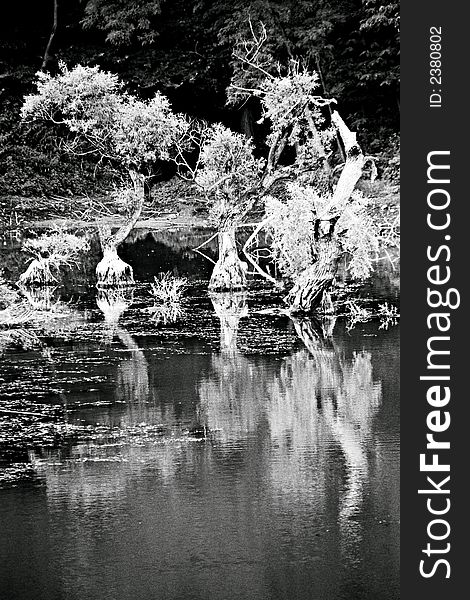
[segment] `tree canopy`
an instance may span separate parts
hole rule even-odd
[[[398,79],[399,75],[398,2],[381,3],[376,0],[248,0],[223,1],[219,0],[138,0],[72,0],[66,3],[59,3],[57,29],[51,51],[50,69],[55,72],[60,58],[70,65],[81,63],[117,71],[121,78],[145,94],[158,90],[168,95],[178,110],[213,120],[235,120],[240,106],[232,102],[231,108],[225,108],[226,92],[232,77],[241,80],[243,67],[233,54],[242,41],[250,37],[250,23],[265,22],[268,41],[263,49],[266,59],[282,63],[291,58],[302,61],[306,67],[320,72],[321,93],[341,99],[348,117],[353,117],[352,125],[360,130],[378,131],[377,114],[381,120],[381,128],[398,130]],[[15,4],[16,15],[1,22],[3,76],[26,79],[39,67],[52,26],[53,0],[38,3],[31,0],[22,0]]]

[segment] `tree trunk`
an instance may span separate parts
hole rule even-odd
[[[133,171],[129,172],[137,198],[136,203],[130,216],[127,222],[119,228],[115,234],[111,234],[111,227],[108,225],[103,225],[98,227],[101,246],[103,253],[103,258],[96,267],[97,283],[97,288],[123,287],[135,284],[132,267],[120,259],[117,253],[117,248],[127,237],[135,226],[141,214],[145,198],[144,185],[145,177]]]
[[[253,120],[254,121],[253,117],[253,113],[252,109],[250,105],[246,104],[242,109],[241,122],[241,128],[243,132],[247,138],[254,138]]]
[[[53,40],[55,36],[57,30],[58,22],[58,0],[54,0],[53,5],[53,23],[49,39],[45,50],[41,68],[43,71],[46,69],[50,59],[50,52]]]
[[[103,248],[103,257],[96,267],[97,283],[97,288],[104,288],[123,287],[135,284],[132,267],[126,263],[118,256],[116,244],[108,243]]]
[[[288,294],[284,299],[292,313],[301,313],[322,312],[324,301],[328,298],[327,294],[334,280],[336,274],[341,251],[337,241],[333,238],[328,237],[318,240],[318,249],[316,261],[308,266],[301,274]]]
[[[212,274],[209,284],[210,291],[229,291],[242,290],[246,288],[246,272],[247,268],[246,263],[242,262],[238,255],[235,236],[235,226],[222,228],[218,235],[219,245],[219,257]]]

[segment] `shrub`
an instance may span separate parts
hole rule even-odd
[[[173,276],[170,272],[160,273],[159,276],[154,278],[154,283],[151,284],[152,293],[157,303],[162,304],[176,304],[180,302],[183,294],[188,285],[188,280],[185,278]]]
[[[51,233],[46,233],[34,239],[29,239],[24,242],[23,246],[23,250],[31,255],[33,259],[28,268],[20,277],[20,283],[27,285],[49,285],[57,281],[55,275],[62,266],[70,267],[77,263],[78,255],[88,247],[88,241],[84,238],[58,230]]]

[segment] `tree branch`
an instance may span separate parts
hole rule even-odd
[[[257,263],[253,259],[247,249],[251,246],[252,242],[256,236],[261,230],[264,227],[271,221],[273,217],[268,217],[259,223],[254,230],[247,240],[243,248],[243,252],[248,260],[252,265],[256,272],[269,281],[277,285],[278,284],[277,280],[267,273],[261,269]]]
[[[333,194],[333,203],[337,208],[340,212],[344,206],[349,200],[354,189],[358,181],[362,175],[364,163],[364,156],[356,138],[356,134],[350,131],[337,111],[333,111],[331,117],[332,122],[336,129],[344,145],[346,156],[345,164]]]

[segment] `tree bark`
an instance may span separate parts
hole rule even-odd
[[[246,263],[242,262],[239,257],[236,245],[235,232],[235,225],[229,225],[221,229],[218,234],[219,248],[219,257],[215,265],[209,284],[210,291],[233,291],[245,289],[247,284],[246,279]]]
[[[251,106],[247,104],[243,107],[242,111],[241,120],[241,128],[243,132],[247,138],[254,138],[253,119],[253,112]]]
[[[305,269],[298,278],[293,287],[284,299],[292,313],[303,313],[322,312],[322,308],[325,294],[329,291],[336,275],[339,260],[341,252],[338,242],[333,238],[328,237],[318,240],[318,248],[316,260]]]

